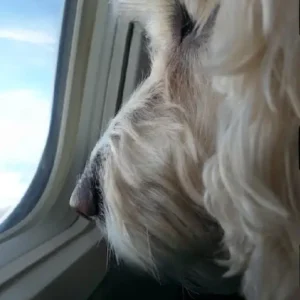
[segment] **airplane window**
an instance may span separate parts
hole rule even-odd
[[[61,0],[1,0],[0,7],[0,64],[1,68],[0,77],[0,225],[6,222],[22,201],[34,177],[38,176],[39,168],[49,134],[49,130],[54,107],[54,92],[60,40],[65,1]]]

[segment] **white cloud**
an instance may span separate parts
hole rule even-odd
[[[0,39],[9,39],[21,42],[24,42],[36,44],[50,45],[54,45],[57,43],[57,39],[47,31],[39,31],[27,29],[9,28],[3,28],[1,29],[0,30]]]
[[[2,93],[0,93],[0,181],[1,185],[0,194],[0,209],[6,207],[15,206],[21,199],[31,181],[39,161],[46,142],[48,132],[51,113],[51,107],[52,99],[46,99],[40,94],[32,90],[15,90]],[[7,166],[12,163],[17,167],[12,170]],[[28,164],[30,167],[28,173]]]
[[[21,173],[8,171],[0,171],[1,193],[1,200],[5,199],[5,200],[1,202],[0,208],[5,208],[7,207],[16,205],[19,201],[19,197],[23,195],[28,187],[26,183],[22,182]]]

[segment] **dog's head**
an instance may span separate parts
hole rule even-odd
[[[202,277],[204,287],[216,290],[219,286],[223,269],[219,269],[214,263],[213,258],[225,258],[220,248],[223,233],[213,218],[206,213],[203,203],[202,167],[204,161],[211,156],[214,150],[213,138],[216,122],[211,122],[214,118],[219,100],[217,94],[213,93],[208,79],[203,75],[201,64],[207,53],[207,41],[212,30],[218,7],[216,2],[208,2],[204,5],[194,6],[190,0],[186,4],[173,1],[124,1],[125,9],[136,12],[136,16],[142,20],[148,34],[151,62],[151,70],[147,79],[138,87],[129,100],[112,121],[93,151],[82,176],[72,196],[71,203],[81,213],[96,220],[117,256],[143,268],[159,277],[165,275],[181,282],[197,282],[197,277]],[[227,285],[223,291],[230,290],[232,286]]]
[[[106,131],[95,147],[71,198],[71,205],[81,214],[96,221],[117,256],[150,272],[161,279],[164,274],[178,281],[185,286],[200,286],[202,291],[227,293],[239,288],[236,280],[222,282],[223,269],[216,266],[214,259],[228,259],[232,273],[246,272],[244,290],[248,299],[283,300],[288,294],[288,288],[295,288],[295,276],[296,240],[300,203],[295,200],[300,194],[294,183],[298,177],[291,161],[296,139],[283,120],[288,120],[293,128],[299,120],[299,88],[296,68],[300,46],[291,33],[295,29],[290,20],[296,21],[295,0],[285,1],[287,12],[283,13],[280,1],[251,0],[247,1],[187,0],[119,0],[119,9],[142,24],[149,39],[149,55],[151,59],[151,71],[145,81],[139,86],[109,125]],[[287,279],[294,282],[281,284],[280,277],[272,276],[278,287],[278,294],[275,298],[272,286],[265,282],[272,271],[288,271]],[[281,262],[272,264],[270,257]],[[286,174],[283,181],[280,174]]]

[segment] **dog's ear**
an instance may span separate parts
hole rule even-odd
[[[167,50],[175,44],[181,41],[182,37],[182,30],[188,26],[187,21],[191,21],[195,28],[200,32],[209,19],[211,15],[219,6],[221,0],[139,0],[113,0],[114,6],[114,10],[123,17],[142,24],[150,41],[150,49],[153,51]]]

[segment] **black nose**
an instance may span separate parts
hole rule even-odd
[[[91,217],[96,216],[98,213],[98,209],[97,204],[94,198],[93,187],[89,179],[87,178],[82,178],[78,183],[73,192],[70,199],[70,206],[74,208],[78,214],[85,218],[91,221]]]

